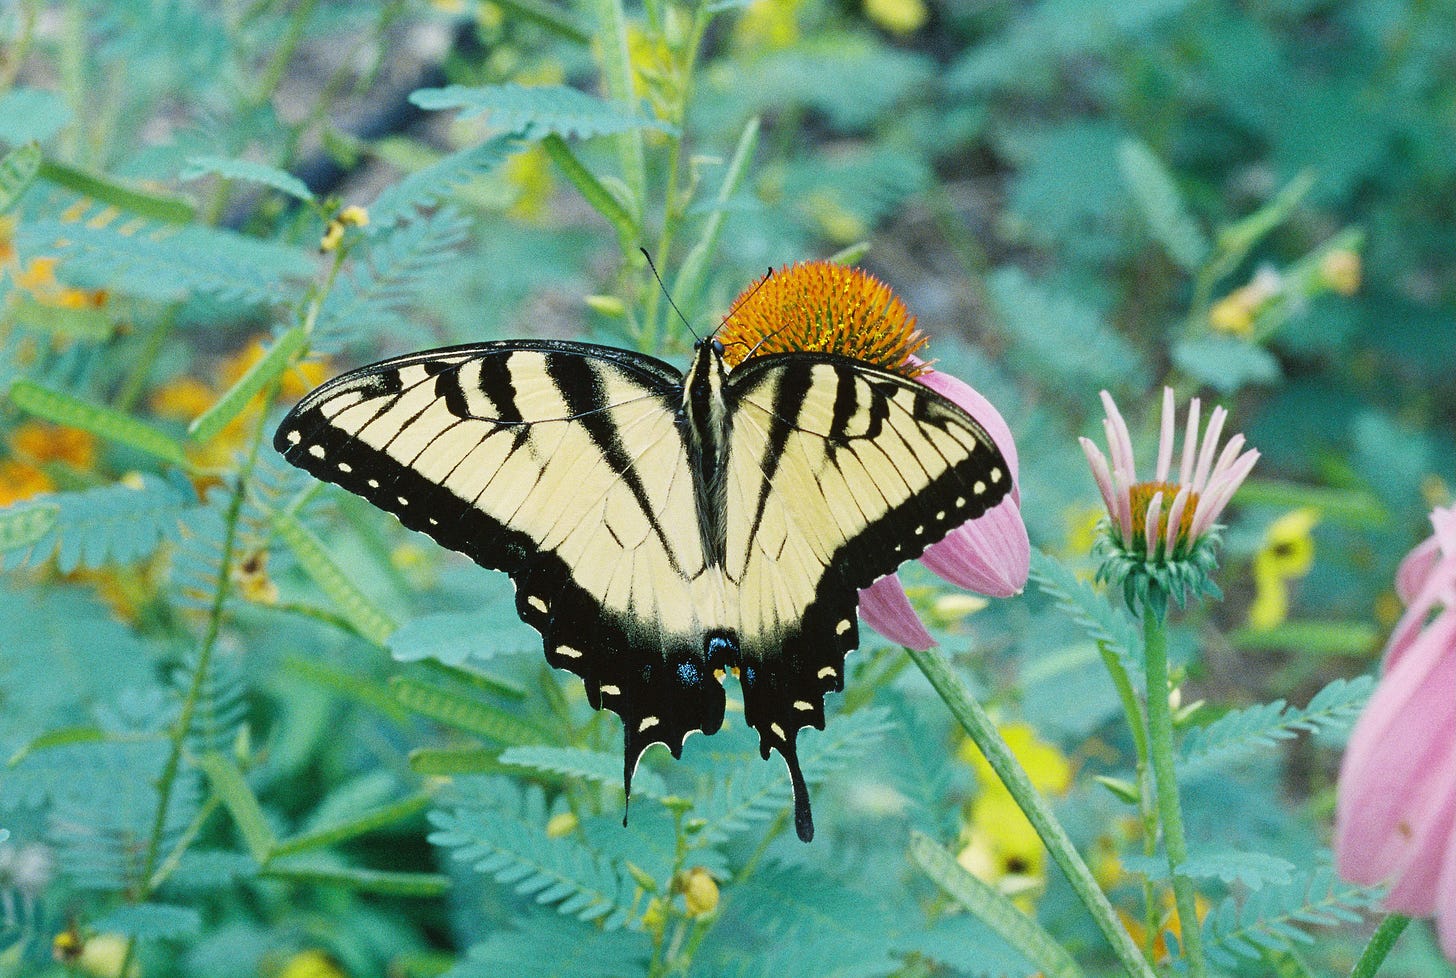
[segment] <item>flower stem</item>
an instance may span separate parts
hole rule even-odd
[[[1400,914],[1390,914],[1381,921],[1351,973],[1351,978],[1373,978],[1389,953],[1410,922],[1410,918]]]
[[[1141,954],[1048,804],[1037,791],[988,716],[974,698],[964,681],[954,673],[944,655],[934,649],[922,651],[910,649],[909,654],[985,757],[1035,829],[1081,901],[1102,931],[1126,971],[1139,978],[1154,978],[1154,973],[1146,958]]]
[[[1206,973],[1201,942],[1201,933],[1192,881],[1179,870],[1187,859],[1187,848],[1178,787],[1174,770],[1172,721],[1169,692],[1166,627],[1162,618],[1148,607],[1143,614],[1144,625],[1147,695],[1148,747],[1155,777],[1158,814],[1162,827],[1164,843],[1179,921],[1179,939],[1191,978],[1202,978]]]

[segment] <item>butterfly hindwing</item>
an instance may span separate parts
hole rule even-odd
[[[694,486],[677,417],[682,377],[664,363],[615,349],[574,343],[518,342],[451,348],[387,361],[338,377],[306,397],[281,424],[274,443],[289,461],[394,513],[402,522],[485,566],[513,576],[521,618],[542,633],[548,661],[582,676],[591,706],[617,711],[626,727],[628,777],[644,747],[661,740],[677,755],[690,730],[716,731],[724,711],[724,691],[712,673],[729,663],[712,659],[717,646],[702,637],[722,627],[723,601],[705,574]]]
[[[1007,495],[1011,483],[1005,461],[981,425],[955,405],[921,384],[841,357],[798,353],[747,361],[731,374],[726,396],[732,419],[726,523],[726,576],[740,583],[739,635],[746,720],[760,732],[762,753],[778,748],[788,762],[798,790],[802,782],[794,755],[797,730],[805,726],[824,727],[824,694],[843,688],[844,655],[858,645],[857,593],[969,519],[976,518]],[[809,815],[805,798],[800,815]]]

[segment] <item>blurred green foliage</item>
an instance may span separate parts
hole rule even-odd
[[[1041,557],[1027,595],[973,612],[915,567],[905,569],[912,595],[994,716],[1027,724],[1077,771],[1054,805],[1138,939],[1152,945],[1165,908],[1142,906],[1144,881],[1160,886],[1126,794],[1132,755],[1097,643],[1136,672],[1139,637],[1122,611],[1084,583],[1096,495],[1076,447],[1109,388],[1150,446],[1159,387],[1216,397],[1264,456],[1227,529],[1222,604],[1174,622],[1186,806],[1212,960],[1238,974],[1323,975],[1349,971],[1373,894],[1334,879],[1326,862],[1334,751],[1395,613],[1392,571],[1452,489],[1456,343],[1455,3],[1182,0],[593,2],[248,0],[19,0],[0,9],[0,778],[0,974],[373,975],[1023,975],[1031,951],[986,922],[1019,907],[1092,974],[1115,973],[1111,953],[1038,849],[977,866],[972,801],[984,794],[945,711],[897,650],[868,635],[828,730],[804,737],[804,771],[817,788],[820,839],[806,848],[788,835],[789,784],[732,713],[721,735],[691,740],[679,764],[648,752],[624,829],[616,721],[588,710],[578,681],[544,666],[537,637],[516,619],[508,585],[281,463],[263,439],[285,407],[332,372],[395,352],[502,337],[588,337],[679,358],[690,342],[637,251],[650,249],[686,318],[703,333],[763,268],[830,254],[859,256],[918,313],[940,367],[967,379],[999,406],[1019,440],[1024,514]],[[1306,506],[1315,513],[1309,573],[1272,578],[1253,572],[1278,517]],[[1419,925],[1404,937],[1385,974],[1450,974]],[[717,906],[705,912],[684,897],[694,866],[716,879]],[[1284,596],[1282,620],[1250,623],[1249,609],[1269,586]],[[994,884],[977,890],[945,854]]]

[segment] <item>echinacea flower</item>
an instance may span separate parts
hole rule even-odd
[[[1006,460],[1012,480],[1012,490],[998,505],[954,530],[923,553],[921,563],[949,583],[990,597],[1008,597],[1019,593],[1027,580],[1030,558],[1029,538],[1020,514],[1017,451],[1008,425],[987,399],[963,381],[932,368],[914,354],[928,342],[900,299],[884,284],[860,269],[820,261],[797,264],[771,273],[742,292],[718,336],[728,350],[727,358],[732,366],[744,359],[743,352],[821,351],[842,354],[912,378],[951,400],[981,423]],[[936,644],[912,607],[897,574],[889,574],[860,591],[860,618],[885,637],[908,648],[924,650]]]
[[[1384,651],[1383,676],[1352,733],[1340,769],[1334,843],[1338,869],[1344,878],[1365,885],[1389,884],[1386,909],[1413,916],[1435,916],[1442,952],[1456,961],[1456,506],[1432,512],[1433,536],[1409,553],[1396,575],[1396,591],[1407,606]]]
[[[1164,388],[1158,456],[1153,480],[1138,481],[1129,429],[1107,391],[1100,392],[1106,413],[1104,424],[1111,462],[1087,437],[1079,439],[1109,514],[1107,533],[1099,544],[1104,559],[1098,578],[1121,584],[1129,607],[1149,606],[1160,615],[1170,595],[1181,604],[1189,593],[1219,595],[1209,573],[1215,568],[1216,521],[1259,457],[1257,450],[1242,451],[1245,437],[1236,433],[1220,451],[1219,444],[1228,412],[1220,406],[1212,410],[1206,429],[1200,434],[1200,400],[1194,397],[1189,406],[1177,479],[1169,482],[1175,443],[1176,409],[1172,388]]]

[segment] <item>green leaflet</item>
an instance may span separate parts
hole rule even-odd
[[[1299,731],[1312,732],[1343,729],[1352,724],[1368,700],[1374,685],[1373,677],[1363,676],[1350,680],[1336,679],[1319,691],[1304,708],[1288,706],[1283,699],[1229,712],[1203,727],[1196,728],[1187,735],[1178,762],[1180,775],[1205,772],[1212,768],[1235,761],[1249,753],[1274,746],[1278,741],[1292,739]]]
[[[628,872],[587,848],[573,837],[550,838],[547,834],[539,791],[527,794],[525,806],[510,804],[506,799],[482,804],[471,799],[450,810],[431,812],[430,820],[437,830],[428,837],[432,844],[456,850],[453,856],[513,887],[520,894],[533,896],[537,903],[555,905],[558,912],[587,921],[601,921],[605,930],[620,928],[631,920],[637,884]]]
[[[1086,630],[1088,637],[1099,643],[1115,656],[1138,690],[1144,686],[1142,639],[1132,621],[1121,606],[1116,606],[1054,558],[1034,548],[1031,555],[1030,576],[1042,592],[1056,601],[1058,607]]]
[[[55,525],[61,508],[53,502],[32,502],[20,504],[0,510],[0,553],[28,546],[42,539]]]
[[[1330,867],[1321,867],[1282,886],[1269,886],[1255,892],[1241,902],[1233,897],[1227,898],[1204,918],[1202,928],[1205,950],[1210,962],[1225,968],[1238,968],[1241,958],[1259,959],[1265,951],[1287,949],[1296,944],[1314,944],[1314,939],[1304,929],[1310,926],[1331,926],[1359,921],[1363,910],[1375,904],[1383,895],[1383,889],[1359,886],[1341,881]]]
[[[254,363],[222,397],[191,423],[188,432],[189,436],[199,442],[208,442],[224,429],[228,423],[244,411],[254,397],[291,367],[295,358],[308,344],[308,332],[301,326],[295,326],[286,332]]]
[[[8,152],[0,162],[0,214],[4,213],[12,207],[32,184],[39,170],[42,158],[41,152],[37,144],[30,143]]]
[[[108,340],[115,331],[115,323],[107,310],[94,308],[70,308],[40,303],[22,293],[14,303],[12,312],[17,322],[25,326],[66,337],[94,342]]]
[[[1210,250],[1208,239],[1188,212],[1171,174],[1144,143],[1134,140],[1126,140],[1118,148],[1118,160],[1122,175],[1153,235],[1178,265],[1188,272],[1196,271],[1205,261]]]
[[[383,646],[396,627],[395,623],[364,594],[335,562],[321,541],[294,516],[286,511],[280,511],[274,517],[273,524],[280,537],[290,549],[301,566],[318,587],[331,599],[360,636],[377,645]]]
[[[362,892],[386,895],[425,898],[438,897],[450,889],[450,880],[441,874],[427,873],[381,871],[322,863],[273,863],[259,873],[262,878],[281,880],[291,882],[330,885]]]
[[[546,739],[542,731],[502,710],[469,696],[432,684],[405,677],[398,677],[391,681],[391,686],[399,703],[414,712],[500,744],[511,746],[539,743]]]
[[[229,180],[238,179],[259,183],[277,190],[304,202],[313,202],[316,198],[303,182],[291,174],[272,166],[246,159],[235,159],[213,156],[193,156],[188,158],[188,167],[179,175],[182,180],[194,180],[213,174]]]
[[[537,138],[549,134],[579,137],[610,135],[648,128],[675,133],[675,128],[626,104],[609,102],[567,86],[525,86],[514,83],[473,87],[460,85],[418,90],[410,94],[410,102],[427,110],[461,109],[462,119],[488,113],[491,125],[504,131],[526,131],[528,136]]]
[[[503,773],[507,767],[498,761],[498,752],[487,748],[420,748],[411,752],[409,762],[410,769],[418,774],[448,776],[472,774]]]
[[[559,135],[551,132],[542,142],[542,147],[583,196],[616,229],[620,243],[626,245],[636,240],[638,232],[636,222],[627,209],[577,158]]]
[[[256,796],[246,782],[242,773],[232,759],[222,754],[210,753],[197,760],[197,764],[207,776],[213,788],[231,814],[250,852],[258,863],[267,863],[277,845],[277,840],[269,826]]]
[[[117,410],[91,403],[21,377],[12,383],[9,393],[10,400],[20,409],[49,421],[87,431],[105,439],[137,449],[182,467],[188,464],[180,443],[158,430]]]
[[[915,831],[910,840],[910,855],[931,880],[1037,966],[1044,974],[1058,978],[1081,978],[1083,972],[1067,952],[1034,920],[1023,913],[1006,897],[961,867],[950,853],[925,835]]]
[[[191,200],[177,195],[146,191],[105,175],[82,170],[45,157],[41,162],[38,173],[39,178],[105,204],[109,204],[137,215],[170,224],[190,224],[195,216],[195,206]]]
[[[272,858],[279,858],[315,849],[325,848],[410,818],[424,811],[429,806],[431,798],[428,794],[419,794],[394,803],[380,807],[355,818],[296,836],[278,843],[271,852]]]
[[[528,745],[509,748],[499,754],[498,761],[503,765],[561,776],[571,780],[586,780],[617,787],[621,784],[623,772],[620,753],[611,753],[580,748]],[[667,793],[667,787],[660,775],[644,767],[638,767],[633,780],[633,793],[652,798],[663,798]]]

